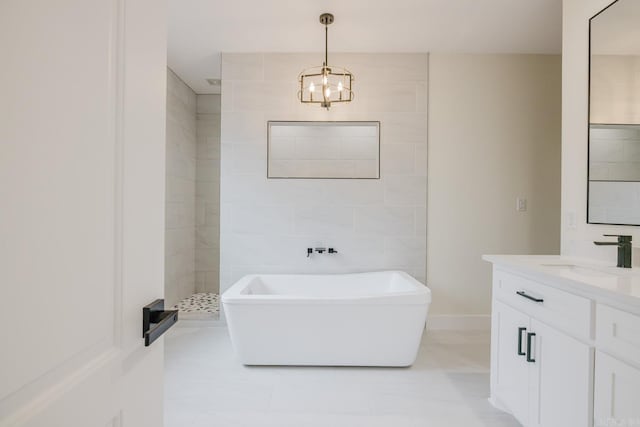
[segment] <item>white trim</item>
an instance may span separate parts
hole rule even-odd
[[[426,323],[426,330],[468,330],[489,331],[491,328],[491,315],[428,315]],[[227,327],[226,320],[221,316],[217,319],[180,319],[175,326],[191,328],[196,327]]]
[[[181,319],[173,326],[176,328],[197,328],[220,327],[227,327],[227,323],[222,319]]]
[[[513,415],[511,411],[504,405],[503,405],[492,393],[488,399],[487,399],[490,404],[495,408],[505,413]]]
[[[114,343],[122,349],[123,344],[122,340],[124,323],[123,316],[124,294],[123,290],[124,228],[124,132],[125,110],[125,18],[126,0],[113,0],[112,18],[110,34],[109,58],[110,66],[110,105],[111,111],[110,124],[111,138],[114,146],[114,295],[114,301],[113,308],[114,312],[113,335]]]
[[[120,354],[119,348],[111,347],[105,350],[99,344],[96,349],[90,349],[86,352],[98,352],[93,356],[87,357],[84,353],[80,353],[69,360],[62,366],[53,370],[17,391],[1,402],[0,408],[8,417],[0,419],[2,426],[24,425],[35,416],[54,403],[62,399],[64,395],[87,379],[109,366],[117,366]],[[81,367],[77,368],[78,363],[83,363]],[[35,395],[34,399],[27,397]],[[73,367],[69,370],[67,366]],[[12,411],[12,407],[17,408]],[[89,359],[84,362],[83,359]]]
[[[488,315],[429,315],[427,319],[427,330],[472,330],[489,331],[491,328],[491,315],[487,314]]]

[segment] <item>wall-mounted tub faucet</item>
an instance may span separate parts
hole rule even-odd
[[[632,236],[626,235],[611,235],[605,234],[604,237],[618,237],[617,242],[594,242],[595,245],[605,246],[618,246],[617,267],[624,268],[632,268]]]
[[[318,248],[307,248],[307,257],[310,257],[313,253],[314,251],[319,254],[323,254],[326,252],[329,254],[337,254],[338,252],[336,249],[332,248],[316,247]]]

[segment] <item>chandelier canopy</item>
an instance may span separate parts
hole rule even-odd
[[[328,61],[328,26],[334,22],[334,16],[329,13],[323,13],[320,17],[320,23],[325,26],[325,57],[322,66],[318,66],[305,69],[299,76],[300,89],[298,93],[298,98],[302,103],[319,104],[324,108],[329,109],[332,103],[339,103],[352,102],[354,95],[352,88],[354,78],[351,72],[342,67],[333,66],[329,66]]]

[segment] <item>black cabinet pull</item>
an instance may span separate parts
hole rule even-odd
[[[526,329],[525,327],[519,327],[518,330],[518,347],[517,354],[520,356],[524,356],[527,354],[523,351],[522,350],[522,333],[527,330]]]
[[[145,340],[145,346],[148,346],[158,338],[178,321],[178,310],[164,310],[164,299],[158,299],[143,308],[143,337]]]
[[[532,338],[536,336],[536,334],[534,333],[527,333],[527,344],[526,361],[531,363],[535,363],[535,359],[532,356]]]
[[[539,303],[543,303],[544,301],[545,300],[541,298],[537,298],[527,294],[523,291],[517,291],[516,294],[523,297],[535,302]]]

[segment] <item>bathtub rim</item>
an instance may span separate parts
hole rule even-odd
[[[264,304],[275,305],[300,304],[324,304],[385,305],[429,305],[431,301],[431,290],[425,285],[406,272],[399,270],[381,270],[381,271],[350,273],[306,274],[251,274],[242,277],[227,289],[221,296],[222,305]],[[296,276],[300,277],[313,276],[351,276],[373,274],[378,273],[390,273],[397,274],[414,285],[415,289],[407,291],[391,292],[372,295],[350,296],[326,296],[318,297],[271,294],[246,295],[242,293],[254,278],[269,276]]]

